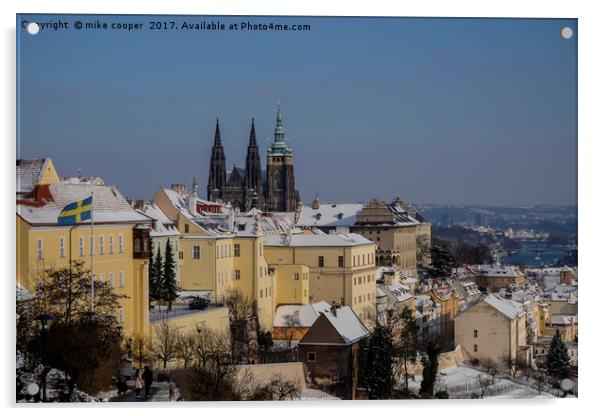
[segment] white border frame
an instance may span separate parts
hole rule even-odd
[[[578,61],[579,145],[578,152],[579,194],[580,274],[582,283],[580,312],[581,342],[579,353],[581,359],[579,400],[510,400],[363,402],[250,403],[205,403],[183,408],[177,411],[192,412],[206,411],[214,412],[229,408],[249,414],[263,414],[267,411],[291,414],[305,414],[319,409],[331,413],[364,414],[372,410],[388,412],[444,412],[448,414],[464,414],[468,411],[485,411],[491,415],[515,413],[518,409],[548,414],[565,414],[600,406],[597,402],[599,359],[596,354],[600,340],[597,304],[602,276],[596,272],[596,236],[600,234],[599,210],[600,205],[599,184],[595,179],[602,177],[599,160],[602,135],[598,102],[602,69],[599,50],[602,37],[601,17],[594,1],[576,2],[552,0],[546,1],[517,1],[434,0],[417,2],[353,1],[310,1],[240,0],[209,0],[193,2],[186,0],[161,1],[157,0],[135,1],[127,0],[81,1],[55,0],[51,2],[40,0],[1,2],[3,31],[2,54],[2,81],[5,94],[1,102],[4,137],[2,180],[5,201],[2,205],[4,220],[9,224],[10,232],[5,232],[0,253],[4,271],[4,303],[5,335],[1,347],[7,365],[0,379],[4,405],[14,407],[14,330],[14,284],[11,277],[15,272],[15,223],[13,210],[15,137],[15,100],[16,88],[15,65],[15,13],[189,14],[374,16],[578,18],[579,57]],[[73,409],[60,406],[40,408],[33,406],[27,408],[19,407],[19,412],[80,413],[82,408]],[[140,405],[125,411],[163,413],[176,404],[165,403],[153,407]],[[104,406],[86,406],[85,413],[98,414],[107,411]]]

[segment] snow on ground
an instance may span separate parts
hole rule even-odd
[[[480,394],[479,376],[487,377],[485,373],[473,368],[460,365],[440,371],[436,386],[436,391],[444,390],[447,391],[451,398],[469,398],[475,394]],[[485,398],[551,398],[555,396],[545,392],[539,393],[536,389],[526,386],[520,384],[505,378],[498,377],[493,385],[488,388]],[[417,392],[419,391],[422,378],[420,374],[409,380],[409,388]]]

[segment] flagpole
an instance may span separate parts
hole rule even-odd
[[[95,250],[94,237],[94,202],[93,193],[92,191],[91,202],[91,312],[94,312],[94,299],[95,295],[94,280],[94,254]]]

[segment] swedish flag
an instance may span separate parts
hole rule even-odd
[[[92,196],[91,196],[83,200],[74,202],[64,207],[60,213],[58,219],[58,225],[73,225],[91,219],[92,205]]]

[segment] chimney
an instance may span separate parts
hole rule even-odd
[[[133,208],[136,209],[143,209],[144,204],[144,200],[142,200],[138,199],[140,200],[135,200],[133,204]]]
[[[335,318],[336,316],[337,318],[337,305],[335,301],[332,301],[331,304],[331,312]]]
[[[320,208],[320,203],[319,198],[317,193],[316,193],[314,198],[312,202],[312,209],[316,210]]]

